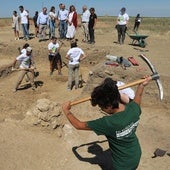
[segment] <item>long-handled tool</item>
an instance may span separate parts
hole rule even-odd
[[[34,68],[13,68],[12,66],[11,70],[12,72],[15,71],[34,71],[36,69]]]
[[[156,70],[149,60],[142,54],[138,56],[140,57],[147,63],[151,70],[153,74],[151,76],[153,81],[154,80],[155,80],[157,84],[159,91],[160,96],[160,100],[164,99],[163,98],[163,89],[160,79],[159,79],[160,77]],[[128,83],[122,86],[119,86],[118,89],[120,90],[130,87],[137,85],[144,82],[146,80],[144,79],[140,79],[138,80],[137,80],[133,82]],[[85,102],[91,100],[91,97],[86,97],[86,98],[71,102],[71,106],[76,105],[80,103]]]

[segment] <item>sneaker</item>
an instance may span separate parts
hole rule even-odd
[[[71,91],[71,89],[69,88],[66,89],[69,91]]]

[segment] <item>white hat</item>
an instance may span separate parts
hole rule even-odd
[[[27,47],[26,50],[28,52],[32,52],[32,48],[31,47]]]

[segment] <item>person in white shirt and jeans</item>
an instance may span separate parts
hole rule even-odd
[[[29,19],[29,15],[27,11],[25,10],[23,6],[19,6],[21,21],[21,23],[23,31],[23,39],[29,40],[29,32],[28,27]]]
[[[41,40],[45,40],[46,36],[46,32],[48,25],[47,27],[48,23],[49,15],[47,13],[47,8],[45,7],[43,7],[42,12],[39,13],[37,20],[37,25],[39,28],[39,43]]]
[[[65,58],[69,60],[68,73],[68,90],[71,90],[72,88],[73,75],[75,78],[75,88],[76,90],[79,86],[79,73],[80,61],[81,61],[86,58],[86,54],[84,52],[81,48],[77,47],[77,38],[76,40],[72,40],[71,43],[71,47],[68,51],[65,57]]]
[[[66,8],[65,10],[65,5],[63,4],[61,4],[61,8],[58,13],[59,28],[59,32],[60,36],[61,39],[65,39],[66,38],[67,30],[67,25],[69,12]]]

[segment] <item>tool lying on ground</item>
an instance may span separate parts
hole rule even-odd
[[[122,56],[118,57],[119,56],[106,55],[106,58],[111,61],[113,62],[117,62],[119,64],[124,66],[125,67],[130,67],[131,65],[131,64],[127,59]]]
[[[167,151],[165,150],[163,150],[159,148],[157,148],[154,152],[154,156],[151,157],[154,158],[155,158],[159,156],[162,157],[166,154]]]
[[[157,84],[159,91],[160,100],[164,99],[163,98],[163,89],[160,79],[159,79],[160,77],[156,70],[150,61],[142,54],[138,56],[141,57],[147,64],[151,70],[153,74],[151,76],[153,81],[154,80],[155,80]],[[135,82],[128,83],[122,86],[119,86],[118,89],[120,90],[130,87],[137,85],[145,81],[145,79],[141,79],[134,81]],[[86,97],[86,98],[71,102],[71,106],[76,105],[80,103],[85,102],[91,100],[91,97]]]
[[[128,59],[133,65],[134,66],[139,66],[139,64],[135,58],[133,57],[128,57]]]

